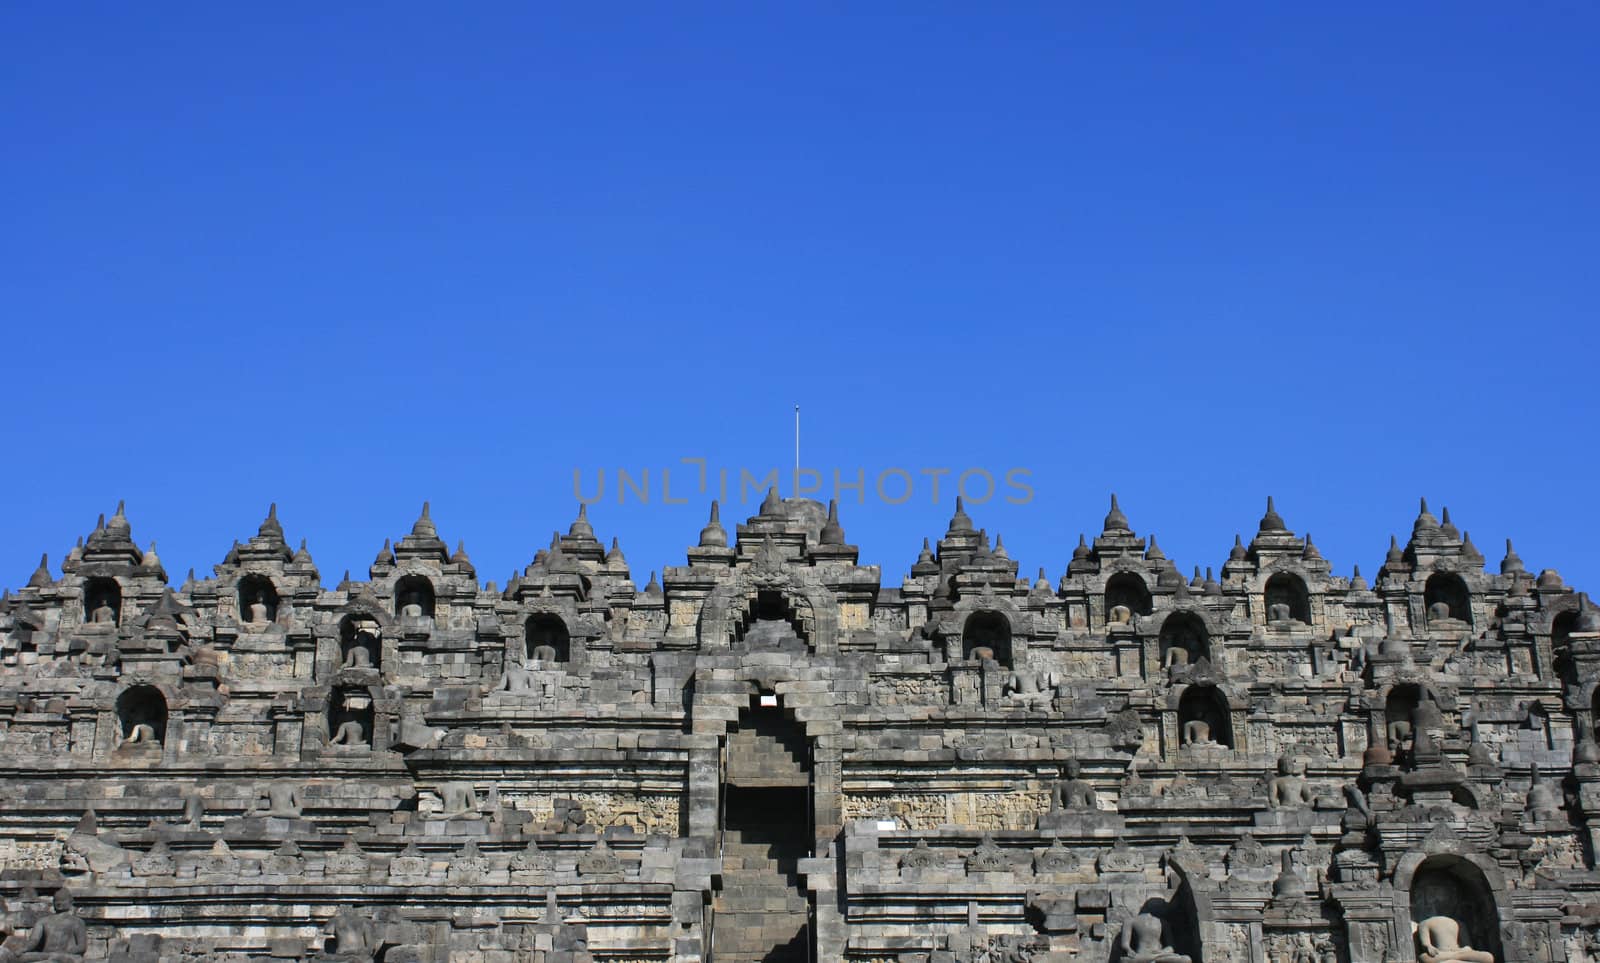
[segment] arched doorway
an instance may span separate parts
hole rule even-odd
[[[1439,853],[1424,860],[1410,879],[1409,893],[1412,922],[1419,925],[1434,917],[1447,917],[1459,926],[1460,942],[1477,950],[1491,953],[1497,961],[1505,959],[1500,930],[1500,922],[1491,888],[1481,869],[1470,861],[1459,856]]]

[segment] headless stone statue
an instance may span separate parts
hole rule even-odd
[[[1171,946],[1165,944],[1162,939],[1164,924],[1160,918],[1150,913],[1141,913],[1128,921],[1122,928],[1120,940],[1123,963],[1191,963],[1190,957],[1175,952]]]
[[[559,661],[559,655],[557,651],[553,646],[546,644],[536,645],[531,656],[535,661],[546,662],[555,662]]]
[[[371,650],[369,646],[369,641],[373,637],[365,633],[357,634],[356,640],[347,652],[341,668],[370,668],[372,664]]]
[[[114,624],[116,620],[116,613],[108,601],[102,599],[91,611],[91,622],[95,624]]]
[[[154,727],[148,723],[135,723],[129,727],[124,737],[119,741],[118,746],[141,744],[159,744]]]
[[[1310,787],[1304,777],[1307,766],[1305,760],[1285,753],[1278,760],[1278,775],[1269,782],[1268,801],[1272,809],[1303,809],[1313,804],[1313,797]]]
[[[1166,653],[1165,668],[1188,666],[1190,659],[1190,654],[1187,648],[1181,645],[1173,645]]]
[[[1421,951],[1418,957],[1420,963],[1446,963],[1450,961],[1464,961],[1468,963],[1496,963],[1493,954],[1475,949],[1461,942],[1459,924],[1452,918],[1445,916],[1435,916],[1422,921],[1417,928],[1417,938]]]
[[[536,679],[534,671],[522,666],[507,666],[503,675],[490,691],[527,692],[534,690]]]
[[[1117,605],[1112,607],[1108,613],[1107,620],[1109,625],[1126,625],[1132,622],[1132,611],[1127,605]]]
[[[22,950],[16,958],[23,963],[82,963],[87,947],[87,928],[76,914],[70,892],[64,888],[56,892],[53,901],[54,912],[38,921],[28,934]]]
[[[424,617],[421,595],[414,590],[410,590],[402,597],[400,614],[405,619],[418,619]]]
[[[347,746],[352,747],[369,745],[360,721],[354,720],[349,720],[340,724],[329,744]]]
[[[1023,703],[1049,705],[1055,696],[1053,691],[1055,680],[1051,673],[1027,670],[1018,670],[1011,673],[1005,683],[1004,692],[1006,698]]]
[[[1210,747],[1218,745],[1211,737],[1211,728],[1209,723],[1201,720],[1190,720],[1184,724],[1183,730],[1184,744],[1197,747]]]
[[[1097,792],[1092,784],[1080,778],[1081,767],[1077,759],[1068,759],[1064,766],[1065,780],[1055,784],[1052,790],[1051,810],[1074,809],[1084,809],[1093,810],[1098,808]]]
[[[324,946],[324,953],[315,959],[329,963],[371,963],[379,950],[377,927],[373,922],[352,908],[347,907],[340,910],[328,923],[325,932],[331,939]]]
[[[445,818],[469,818],[478,814],[478,801],[471,785],[461,782],[450,782],[440,787],[443,800],[443,814]]]
[[[995,657],[994,651],[991,647],[985,646],[977,646],[972,648],[969,654],[969,658],[985,662],[994,661]]]
[[[1413,724],[1408,720],[1397,720],[1388,724],[1387,729],[1387,735],[1390,752],[1396,755],[1411,747],[1413,740]]]
[[[1433,623],[1450,620],[1451,616],[1449,605],[1442,601],[1432,603],[1428,608],[1427,613],[1427,618],[1429,623]]]
[[[1286,622],[1292,620],[1292,608],[1286,603],[1274,603],[1268,607],[1268,622]]]
[[[294,783],[280,781],[269,784],[266,790],[268,805],[265,815],[283,818],[300,818],[302,814],[302,806],[298,793],[298,788]]]

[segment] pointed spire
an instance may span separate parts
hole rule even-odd
[[[308,549],[307,539],[302,538],[291,560],[293,564],[300,565],[312,565],[313,561]]]
[[[384,566],[394,564],[394,558],[390,539],[386,538],[382,547],[376,557],[373,564],[377,566]]]
[[[438,536],[437,530],[431,518],[430,502],[425,500],[419,517],[412,527],[411,535],[416,537],[432,539]]]
[[[1205,570],[1205,577],[1203,585],[1203,594],[1210,596],[1218,596],[1222,594],[1222,589],[1219,583],[1215,580],[1212,567],[1208,566]]]
[[[195,572],[193,567],[189,567],[184,581],[180,589],[185,592],[191,592],[195,584]]]
[[[963,498],[957,494],[955,501],[955,509],[947,528],[947,534],[971,532],[974,527],[971,519],[964,510]]]
[[[1506,544],[1505,555],[1500,564],[1500,571],[1502,575],[1520,574],[1526,571],[1523,561],[1514,550],[1511,538],[1506,538]]]
[[[644,594],[648,596],[660,596],[662,593],[662,588],[657,579],[657,574],[655,570],[651,570],[648,583],[644,590]]]
[[[49,588],[54,582],[50,572],[47,554],[42,554],[38,567],[28,581],[27,588]]]
[[[1152,533],[1149,540],[1149,546],[1144,556],[1146,560],[1154,561],[1165,560],[1166,556],[1157,543],[1156,536]]]
[[[237,566],[240,562],[240,544],[238,540],[234,538],[231,548],[225,556],[224,565]]]
[[[1314,544],[1311,533],[1308,532],[1305,541],[1305,546],[1302,553],[1302,560],[1306,561],[1321,560],[1322,556]]]
[[[1000,559],[1008,559],[1009,557],[1006,551],[1003,541],[1003,536],[997,532],[993,556]]]
[[[258,528],[258,536],[280,542],[284,540],[284,532],[278,519],[276,503],[269,503],[269,510],[265,518]]]
[[[147,573],[160,573],[164,578],[165,572],[156,550],[156,542],[152,539],[149,549],[144,553],[139,565],[139,569]]]
[[[1087,544],[1084,533],[1079,533],[1078,542],[1072,553],[1072,560],[1079,560],[1087,558],[1090,554],[1090,550]]]
[[[1038,576],[1033,588],[1037,591],[1046,592],[1051,591],[1051,585],[1046,575],[1045,567],[1040,566],[1038,570]]]
[[[1367,581],[1361,574],[1359,565],[1354,565],[1350,583],[1351,590],[1361,591],[1365,591],[1369,589],[1369,585]]]
[[[119,500],[115,514],[107,524],[107,530],[128,534],[131,528],[125,513],[125,500]]]
[[[1600,611],[1597,611],[1591,603],[1587,593],[1579,593],[1579,607],[1571,631],[1578,633],[1600,633]]]
[[[1413,535],[1431,534],[1440,531],[1440,524],[1437,518],[1430,513],[1425,497],[1419,499],[1419,513],[1413,528]]]
[[[351,583],[350,571],[347,567],[344,571],[336,590],[341,591],[348,591]]]
[[[709,520],[706,526],[700,531],[699,546],[703,548],[726,548],[728,544],[727,533],[720,521],[720,509],[718,500],[714,499],[711,503]]]
[[[1199,591],[1203,590],[1204,582],[1202,578],[1200,565],[1194,565],[1192,578],[1190,582],[1190,587],[1192,590]]]
[[[1404,560],[1403,554],[1396,536],[1391,533],[1391,540],[1389,548],[1386,554],[1386,558],[1385,563],[1386,567],[1395,566],[1400,566]]]
[[[830,499],[827,518],[821,530],[819,537],[820,544],[825,545],[841,546],[845,544],[845,536],[839,520],[837,498]]]
[[[615,535],[604,560],[606,567],[614,569],[626,569],[627,564],[618,539]]]
[[[1473,543],[1470,536],[1470,532],[1464,531],[1462,537],[1461,553],[1465,557],[1477,560],[1481,562],[1483,558],[1482,554]]]
[[[782,502],[776,486],[770,486],[758,512],[759,516],[774,517],[782,515]]]
[[[103,512],[98,515],[98,517],[94,532],[101,532],[105,530],[106,526],[106,518]]]
[[[934,561],[929,538],[924,537],[922,545],[917,562],[920,563],[928,563]]]
[[[1442,510],[1440,526],[1442,534],[1449,538],[1456,539],[1460,538],[1460,531],[1452,524],[1448,507],[1446,505]]]
[[[577,518],[572,523],[567,534],[572,538],[591,540],[595,540],[595,534],[592,526],[587,517],[587,503],[580,502]]]
[[[1247,551],[1242,541],[1242,536],[1236,532],[1234,544],[1230,550],[1229,561],[1238,561],[1246,559],[1247,555]]]
[[[464,540],[458,540],[458,544],[454,552],[449,559],[450,563],[464,568],[468,570],[474,570],[474,567],[464,546]]]
[[[1266,511],[1259,523],[1259,531],[1263,533],[1271,533],[1288,531],[1283,519],[1276,510],[1273,496],[1268,495]]]
[[[1118,497],[1114,492],[1110,497],[1110,508],[1103,522],[1103,533],[1124,532],[1131,532],[1131,527],[1128,519],[1120,507]]]

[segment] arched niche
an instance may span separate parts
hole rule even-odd
[[[1400,763],[1402,755],[1410,750],[1415,736],[1415,724],[1418,711],[1426,697],[1420,685],[1413,683],[1401,683],[1393,686],[1387,694],[1384,705],[1384,729],[1383,736],[1396,761]]]
[[[810,645],[804,619],[784,591],[773,588],[764,588],[756,591],[747,601],[742,614],[734,628],[734,642],[751,648],[764,649],[798,648]]]
[[[1009,620],[999,612],[985,610],[972,613],[966,620],[962,633],[962,658],[971,659],[984,655],[979,649],[988,649],[988,656],[1001,665],[1010,667],[1012,660],[1012,634]]]
[[[1311,618],[1309,595],[1305,582],[1295,573],[1281,572],[1269,578],[1264,587],[1264,601],[1268,622],[1281,621],[1285,619],[1310,624]]]
[[[83,608],[85,621],[92,624],[119,624],[121,612],[121,592],[119,584],[114,578],[100,576],[87,579],[84,584]]]
[[[398,618],[432,618],[435,613],[435,591],[432,583],[426,576],[414,574],[403,577],[395,585],[395,613]]]
[[[119,730],[119,744],[152,743],[158,745],[164,744],[168,718],[167,702],[162,692],[154,686],[146,684],[130,686],[118,696],[115,707]]]
[[[1471,624],[1470,593],[1464,580],[1457,574],[1445,572],[1438,572],[1428,577],[1425,584],[1424,595],[1425,610],[1429,624],[1443,618]]]
[[[1194,685],[1186,688],[1180,697],[1178,707],[1179,732],[1182,744],[1200,746],[1216,744],[1231,748],[1234,744],[1229,706],[1226,698],[1217,687],[1210,685]],[[1209,734],[1202,736],[1200,728],[1190,723],[1201,724]]]
[[[571,657],[570,633],[561,617],[553,613],[536,613],[528,617],[525,623],[525,639],[526,651],[530,659],[549,662],[568,662]]]
[[[1499,916],[1493,890],[1482,869],[1466,857],[1450,854],[1435,854],[1425,858],[1410,876],[1408,892],[1411,921],[1419,926],[1431,918],[1441,916],[1454,920],[1460,928],[1460,942],[1474,949],[1492,954],[1495,960],[1505,960]]]
[[[344,616],[340,623],[340,668],[379,668],[381,660],[381,629],[376,619],[358,612]]]
[[[1209,634],[1204,621],[1198,614],[1191,612],[1174,612],[1163,622],[1159,637],[1161,662],[1162,666],[1191,664],[1202,658],[1210,658]]]
[[[1556,615],[1551,624],[1551,637],[1553,649],[1565,649],[1568,645],[1578,614],[1576,610],[1570,609]]]
[[[350,746],[372,745],[375,717],[373,699],[366,689],[355,687],[341,687],[332,694],[328,709],[329,740],[331,744]]]
[[[1144,579],[1134,572],[1120,572],[1111,576],[1106,583],[1105,594],[1105,610],[1109,621],[1113,609],[1119,606],[1126,607],[1133,615],[1149,615],[1152,611],[1152,599],[1150,591]]]
[[[279,596],[271,580],[258,574],[247,574],[239,580],[237,588],[238,611],[242,622],[249,624],[264,624],[274,622],[277,616]]]

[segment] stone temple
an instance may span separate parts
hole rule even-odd
[[[772,495],[730,536],[713,511],[687,561],[638,588],[615,540],[607,550],[584,513],[503,588],[481,581],[464,549],[449,550],[425,508],[408,535],[380,550],[366,578],[326,587],[303,542],[292,548],[274,511],[207,576],[172,588],[153,546],[140,550],[121,507],[52,569],[47,561],[0,605],[0,961],[511,963],[747,961],[1206,963],[1585,961],[1600,959],[1600,747],[1596,743],[1600,615],[1552,569],[1533,575],[1509,547],[1495,574],[1465,532],[1423,507],[1405,544],[1394,540],[1373,579],[1341,575],[1272,508],[1217,569],[1186,575],[1113,504],[1098,535],[1072,549],[1062,577],[1031,579],[958,505],[945,533],[889,584],[847,541],[836,509]]]

